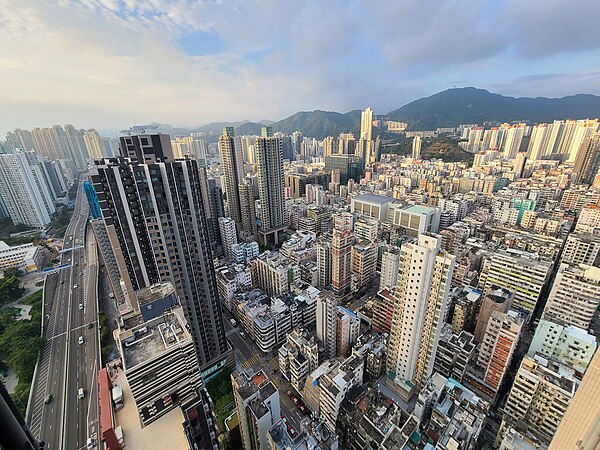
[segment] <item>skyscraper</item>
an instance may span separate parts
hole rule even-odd
[[[84,132],[83,137],[87,151],[89,155],[89,158],[94,159],[110,156],[106,151],[103,141],[98,132],[94,129],[89,129]]]
[[[208,370],[224,359],[228,350],[217,292],[217,286],[212,254],[209,244],[209,234],[201,191],[197,162],[193,159],[163,162],[172,152],[168,135],[142,135],[122,138],[122,154],[142,157],[141,161],[118,158],[96,162],[97,175],[92,176],[112,246],[119,264],[124,265],[135,291],[161,281],[172,281],[182,302],[201,368]]]
[[[580,182],[586,184],[592,184],[600,165],[600,131],[587,136],[582,143],[578,151],[575,159],[572,180],[574,182]]]
[[[207,222],[209,234],[209,240],[212,252],[218,256],[223,256],[223,251],[218,222],[218,218],[225,216],[221,189],[217,184],[215,178],[208,178],[205,167],[199,167],[199,177],[202,197],[205,207],[205,214]]]
[[[241,228],[240,232],[241,236],[244,240],[255,240],[257,233],[256,216],[254,190],[251,180],[246,178],[238,186],[239,197],[240,201],[241,221]]]
[[[441,248],[441,236],[423,233],[419,235],[417,243],[402,244],[400,267],[393,316],[388,349],[387,369],[389,380],[388,384],[406,398],[412,396],[412,388],[420,388],[432,371],[437,346],[447,307],[450,284],[455,263],[455,257],[443,252]]]
[[[237,237],[235,223],[231,218],[225,217],[220,217],[218,219],[221,238],[225,255],[227,258],[234,260],[233,246],[237,244]]]
[[[0,195],[9,215],[15,224],[23,224],[31,227],[42,228],[50,222],[51,216],[55,211],[53,192],[53,187],[49,178],[45,176],[47,167],[41,164],[37,164],[37,157],[35,153],[18,151],[11,154],[0,154]],[[31,162],[29,157],[33,158]]]
[[[552,439],[549,450],[565,450],[596,449],[600,444],[600,434],[598,430],[600,426],[600,352],[596,351],[595,355],[586,371],[581,383],[570,403]]]
[[[171,162],[175,159],[171,145],[169,136],[161,133],[151,134],[133,134],[120,137],[119,149],[123,157],[132,159],[141,164],[148,164],[160,162]]]
[[[600,304],[600,268],[582,264],[578,266],[561,264],[558,270],[543,313],[543,318],[562,324],[573,325],[584,330],[589,329],[595,313]]]
[[[78,168],[82,169],[86,168],[89,157],[84,138],[84,130],[77,130],[72,124],[66,124],[64,127],[67,140],[67,144]]]
[[[228,216],[234,220],[239,231],[241,227],[242,217],[240,205],[240,199],[238,187],[243,177],[243,162],[240,143],[236,140],[233,127],[227,127],[223,129],[223,133],[219,138],[218,145],[222,160],[224,179],[224,191],[226,202],[226,211]]]
[[[413,138],[412,147],[412,158],[415,159],[420,159],[421,155],[421,148],[422,142],[421,137],[417,135]]]
[[[337,301],[330,291],[322,291],[317,298],[316,319],[316,331],[317,337],[325,349],[325,359],[334,358],[336,355],[336,334],[337,312]]]
[[[278,137],[272,137],[272,127],[262,127],[262,137],[257,137],[255,146],[256,158],[256,167],[258,174],[258,183],[260,202],[259,234],[262,242],[277,244],[279,240],[279,232],[285,227],[284,210],[284,178],[282,148],[282,139]]]
[[[351,252],[353,236],[351,232],[347,230],[343,231],[334,228],[331,246],[331,284],[336,295],[343,295],[347,293],[350,287],[351,277],[351,272],[350,268],[351,260]]]
[[[361,112],[361,133],[360,138],[366,141],[372,141],[372,135],[373,115],[373,111],[370,107],[365,110]]]

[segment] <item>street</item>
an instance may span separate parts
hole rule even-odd
[[[44,310],[43,335],[46,341],[40,357],[33,382],[31,400],[28,408],[27,419],[33,434],[45,442],[47,449],[78,449],[84,447],[89,437],[95,438],[98,433],[97,373],[100,365],[100,355],[97,320],[97,279],[98,265],[93,234],[87,229],[88,207],[83,191],[79,186],[73,217],[66,231],[61,263],[69,266],[47,275],[44,288]],[[79,398],[79,388],[83,388],[83,398]]]
[[[246,334],[246,338],[242,338],[239,333],[241,330],[239,323],[236,327],[232,327],[228,320],[233,317],[228,311],[224,310],[224,321],[227,339],[230,341],[234,348],[236,361],[236,365],[239,370],[248,370],[252,373],[262,369],[279,392],[280,396],[281,413],[291,422],[293,428],[298,432],[300,429],[300,422],[303,416],[294,404],[287,393],[291,392],[298,396],[298,393],[293,389],[288,381],[282,375],[279,370],[277,353],[266,355],[261,352],[252,340]]]

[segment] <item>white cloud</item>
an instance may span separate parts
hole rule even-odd
[[[398,1],[333,0],[329,1],[273,0],[58,0],[54,3],[31,0],[0,0],[0,105],[0,132],[15,127],[47,126],[56,123],[73,123],[80,127],[117,128],[136,122],[162,121],[179,125],[195,125],[217,120],[278,119],[299,110],[326,109],[345,111],[371,105],[383,113],[415,98],[445,87],[446,80],[464,79],[474,86],[496,55],[514,52],[522,59],[544,57],[549,48],[537,48],[536,32],[551,33],[543,27],[560,25],[560,1],[550,0],[551,5],[529,30],[512,5],[474,0],[410,0]],[[190,56],[181,50],[177,40],[202,31],[218,36],[219,50],[202,56]],[[594,30],[591,40],[578,44],[584,37],[581,30],[566,44],[557,46],[556,51],[575,51],[579,46],[591,53],[600,46]],[[559,81],[573,90],[600,93],[600,88],[590,76],[576,78],[580,84]],[[522,75],[507,64],[498,67],[497,85]],[[590,72],[598,67],[587,68],[575,68],[579,72]],[[570,14],[569,24],[581,16]],[[546,80],[549,91],[556,82]]]

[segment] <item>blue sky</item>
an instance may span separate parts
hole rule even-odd
[[[214,121],[281,119],[297,111],[318,109],[344,111],[372,106],[376,113],[385,113],[410,101],[455,86],[476,86],[506,95],[559,97],[579,93],[600,94],[600,1],[594,0],[384,0],[372,1],[222,0],[202,1],[180,0],[0,0],[0,134],[10,129],[68,123],[87,128],[110,129],[155,121],[190,127]]]

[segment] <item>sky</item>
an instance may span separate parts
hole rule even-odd
[[[196,126],[216,121],[279,120],[301,110],[330,110],[343,112],[372,106],[377,114],[386,113],[416,99],[453,87],[475,86],[505,95],[561,97],[578,93],[600,94],[600,0],[221,0],[0,0],[0,140],[9,129],[71,123],[80,128],[116,129],[155,121],[180,126]]]

